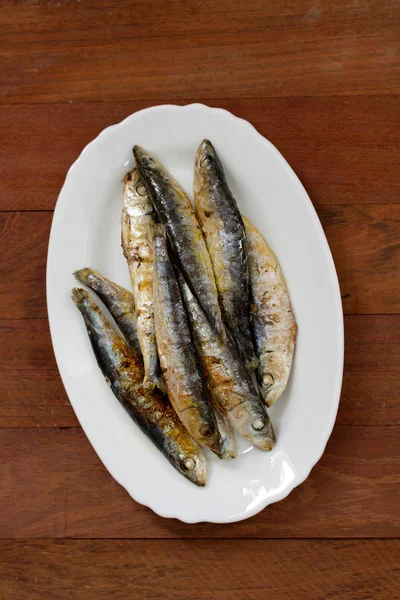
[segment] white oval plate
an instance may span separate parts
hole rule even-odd
[[[69,171],[57,202],[50,237],[47,268],[47,302],[54,351],[63,382],[78,419],[98,455],[110,473],[136,501],[148,506],[162,517],[174,517],[186,522],[208,521],[222,523],[242,520],[255,514],[269,504],[282,499],[296,486],[303,482],[323,452],[333,426],[339,402],[343,364],[343,320],[340,293],[333,260],[319,220],[303,186],[280,153],[247,122],[224,110],[194,104],[182,107],[169,105],[157,106],[135,113],[120,123],[105,130],[87,146]],[[178,474],[132,421],[114,397],[97,366],[81,316],[70,298],[70,289],[77,284],[71,272],[89,265],[129,289],[129,277],[120,246],[120,223],[122,178],[133,165],[132,146],[138,144],[153,152],[178,179],[191,197],[194,156],[202,138],[211,139],[221,157],[231,189],[242,212],[257,225],[277,256],[286,279],[299,330],[295,359],[288,389],[270,412],[277,435],[277,444],[270,454],[254,449],[244,439],[239,442],[240,455],[234,460],[221,460],[207,453],[209,469],[207,487],[199,489]]]

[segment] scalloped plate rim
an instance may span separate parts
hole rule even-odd
[[[269,505],[284,499],[298,486],[306,480],[314,467],[322,457],[334,426],[339,404],[342,384],[344,355],[344,331],[343,316],[339,283],[332,255],[320,221],[313,205],[301,181],[277,148],[254,127],[250,122],[233,114],[228,110],[218,107],[213,107],[203,103],[191,103],[186,105],[160,104],[144,108],[129,115],[119,122],[111,125],[102,130],[95,138],[86,145],[68,170],[57,200],[53,215],[48,247],[46,274],[46,290],[47,306],[51,338],[57,365],[60,376],[77,418],[94,450],[109,473],[127,492],[136,502],[151,509],[154,513],[164,518],[174,518],[188,524],[202,523],[206,522],[218,524],[237,522],[251,517],[257,514]],[[59,199],[67,183],[73,174],[82,157],[95,146],[99,139],[110,135],[130,121],[140,118],[143,113],[164,109],[187,110],[205,109],[224,113],[247,127],[263,141],[269,147],[285,168],[289,177],[294,178],[297,186],[302,195],[320,238],[321,246],[330,265],[336,288],[336,305],[339,329],[338,333],[339,353],[336,377],[336,389],[332,395],[336,399],[332,406],[326,428],[321,436],[321,446],[309,462],[313,463],[301,473],[297,471],[296,476],[291,483],[271,500],[269,499],[240,515],[234,515],[223,520],[203,519],[199,520],[183,518],[178,515],[162,511],[137,491],[136,493],[116,476],[107,465],[107,458],[103,453],[103,449],[97,447],[81,423],[79,409],[71,401],[67,383],[66,383],[55,346],[49,297],[50,263],[54,231],[53,225],[57,220],[57,213],[60,208]]]

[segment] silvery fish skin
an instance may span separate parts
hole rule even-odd
[[[124,340],[116,333],[90,295],[86,290],[75,288],[72,291],[72,298],[83,316],[95,356],[102,373],[118,400],[141,429],[164,455],[176,470],[198,486],[204,486],[206,482],[207,470],[205,458],[202,449],[189,435],[166,398],[157,389],[150,393],[146,393],[143,386],[143,366],[130,350]]]
[[[108,309],[125,338],[130,348],[134,354],[139,360],[143,360],[137,332],[135,306],[133,294],[124,288],[109,280],[102,275],[98,271],[88,268],[84,268],[75,272],[74,274],[78,281],[92,289],[100,298]]]
[[[207,392],[202,373],[201,364],[196,350],[173,266],[168,255],[167,242],[162,225],[156,227],[154,249],[154,312],[158,352],[169,398],[182,422],[193,437],[197,442],[208,447],[221,457],[223,453],[220,436],[214,412],[207,398]]]
[[[160,220],[165,226],[173,255],[190,286],[193,292],[198,299],[211,324],[219,334],[222,330],[222,321],[214,275],[211,262],[201,230],[189,198],[180,185],[156,158],[139,146],[135,146],[133,152],[137,165]]]
[[[154,209],[141,179],[138,171],[135,169],[125,175],[123,193],[122,228],[122,246],[129,270],[136,309],[137,327],[138,335],[144,361],[145,374],[144,383],[147,389],[152,389],[156,386],[163,390],[164,384],[161,378],[161,372],[156,344],[153,305],[153,231],[156,220]]]
[[[202,361],[204,374],[208,387],[211,401],[227,419],[233,428],[264,450],[269,451],[275,442],[273,427],[261,398],[252,381],[235,345],[227,335],[225,343],[214,333],[200,306],[187,285],[181,277],[180,283],[183,296],[195,336],[196,342]]]
[[[251,320],[254,339],[259,361],[259,365],[257,369],[257,377],[264,400],[268,406],[273,405],[286,388],[291,369],[297,334],[297,325],[291,309],[290,301],[281,269],[276,258],[258,230],[248,219],[244,218],[247,234],[249,263],[251,287]]]
[[[196,213],[203,232],[212,263],[224,322],[238,346],[248,368],[252,370],[258,365],[251,337],[249,307],[249,277],[247,261],[246,233],[241,215],[234,198],[228,186],[222,165],[213,146],[209,140],[203,140],[196,154],[194,174],[194,200]]]

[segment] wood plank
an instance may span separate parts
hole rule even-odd
[[[208,600],[211,596],[216,600],[265,600],[266,592],[276,600],[324,600],[328,599],[357,600],[370,598],[381,600],[400,597],[398,566],[400,559],[400,542],[396,540],[323,541],[305,540],[212,540],[108,540],[46,540],[12,541],[7,540],[0,543],[0,594],[2,598],[24,600],[42,600],[47,597],[62,600],[84,596],[86,600],[102,598],[135,599],[164,599],[168,596],[178,600]]]
[[[53,354],[47,320],[25,320],[0,321],[0,427],[77,427],[78,423],[61,382]],[[398,401],[400,394],[400,318],[396,316],[346,316],[345,321],[346,338],[344,380],[337,423],[341,425],[400,425],[400,405]]]
[[[52,347],[49,329],[47,320],[37,320],[21,319],[10,321],[0,321],[0,427],[75,427],[79,425],[62,383],[57,367]]]
[[[318,212],[330,246],[338,274],[342,294],[344,313],[349,314],[394,314],[400,312],[400,205],[384,205],[380,206],[368,205],[361,207],[346,206],[340,207],[321,207]]]
[[[400,56],[398,52],[398,0],[388,0],[384,3],[339,1],[319,3],[302,2],[298,9],[294,1],[279,4],[278,0],[272,4],[251,0],[244,4],[238,1],[222,0],[217,4],[209,0],[186,4],[176,0],[152,2],[151,11],[146,2],[118,1],[111,6],[105,0],[86,2],[78,6],[71,1],[54,3],[38,2],[29,5],[15,1],[3,3],[1,32],[3,45],[0,55],[3,66],[0,79],[1,101],[9,103],[130,99],[147,98],[161,100],[170,97],[184,98],[196,96],[207,98],[232,97],[392,94],[400,92]]]
[[[337,423],[342,424],[367,425],[395,425],[400,424],[400,408],[399,404],[400,392],[400,316],[351,316],[345,317],[345,362],[341,400],[337,419]]]
[[[0,213],[0,243],[2,249],[0,259],[0,318],[43,318],[47,317],[45,293],[45,280],[46,262],[48,241],[52,217],[52,213],[16,213]]]
[[[89,0],[79,7],[71,0],[49,6],[44,0],[36,0],[34,5],[28,3],[24,12],[25,20],[17,22],[19,4],[18,0],[6,0],[2,16],[3,34],[8,43],[14,42],[17,34],[29,43],[36,43],[42,39],[49,42],[54,40],[54,23],[58,25],[57,35],[61,34],[64,41],[71,42],[80,42],[84,39],[98,42],[98,28],[103,28],[103,38],[111,41],[117,32],[119,41],[133,36],[154,38],[227,32],[237,33],[239,23],[242,31],[252,31],[264,29],[268,23],[267,19],[273,19],[277,17],[288,17],[293,20],[301,19],[302,23],[312,25],[321,20],[330,22],[332,33],[335,25],[342,25],[343,20],[352,20],[356,17],[360,32],[375,32],[378,25],[384,25],[385,18],[396,16],[396,1],[387,1],[384,7],[376,6],[373,0],[359,0],[356,6],[345,0],[332,0],[320,2],[319,12],[315,10],[310,0],[271,0],[266,4],[251,0],[245,6],[236,0],[228,5],[225,0],[213,5],[209,0],[186,6],[178,0],[154,1],[151,13],[145,1],[115,0],[111,9],[106,0]],[[113,18],[107,20],[107,27],[103,27],[106,16]],[[374,10],[375,22],[371,20],[371,10]],[[192,18],[195,5],[196,19]],[[133,14],[129,10],[133,5],[135,10]],[[395,24],[387,23],[391,29]]]
[[[344,313],[349,314],[395,314],[400,312],[400,271],[398,267],[400,259],[400,205],[382,205],[321,207],[318,212],[330,244],[338,273],[343,297]],[[0,319],[43,318],[47,315],[45,297],[45,264],[52,213],[11,213],[0,213],[0,239],[3,250],[0,260]]]
[[[126,491],[115,482],[104,468],[80,429],[0,429],[0,538],[52,537],[109,538],[219,538],[244,537],[255,538],[394,537],[400,535],[400,506],[398,499],[400,456],[400,427],[366,427],[336,426],[324,455],[305,483],[296,489],[283,501],[269,507],[251,519],[234,524],[220,525],[203,523],[191,525],[158,517],[148,509],[132,501]]]
[[[282,152],[303,182],[315,205],[389,203],[399,203],[400,185],[397,175],[400,158],[400,128],[392,126],[400,120],[400,98],[395,96],[385,98],[385,111],[380,97],[335,97],[321,98],[214,99],[213,105],[224,108],[249,121]],[[149,101],[138,100],[127,102],[101,102],[93,103],[0,106],[0,137],[10,143],[0,145],[0,210],[32,210],[53,209],[67,170],[87,143],[97,136],[102,129],[123,119],[131,113],[151,105]],[[165,96],[164,101],[177,101]],[[79,127],[71,127],[71,123],[79,123]]]
[[[78,422],[68,398],[57,370],[49,368],[45,365],[35,370],[6,370],[0,369],[0,427],[79,427]],[[52,356],[51,365],[54,361]]]

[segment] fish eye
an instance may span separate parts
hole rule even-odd
[[[147,192],[145,187],[143,183],[139,183],[136,187],[136,192],[137,192],[139,196],[145,196]]]
[[[191,457],[188,457],[184,459],[181,464],[183,470],[187,472],[193,472],[196,466],[196,462],[195,459]]]
[[[272,375],[268,374],[263,377],[263,386],[267,388],[271,386],[274,382],[274,379]]]
[[[205,424],[201,427],[200,428],[200,433],[202,436],[207,437],[211,436],[213,433],[212,429],[206,424]]]
[[[207,166],[211,164],[211,160],[209,155],[207,153],[203,155],[200,160],[200,166],[203,167]]]
[[[252,428],[256,431],[260,431],[265,428],[266,423],[264,419],[260,417],[254,420],[252,424]]]

